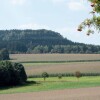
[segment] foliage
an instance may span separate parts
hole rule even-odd
[[[47,72],[43,72],[42,75],[42,76],[44,79],[45,82],[45,79],[49,77],[49,74]]]
[[[0,50],[0,60],[9,60],[10,58],[9,57],[9,53],[7,49],[4,49]]]
[[[45,53],[50,52],[49,49],[50,51],[50,46],[59,44],[60,45],[74,44],[73,42],[67,39],[62,37],[59,33],[47,30],[3,30],[1,31],[0,32],[0,49],[5,48],[7,48],[8,49],[10,53],[33,53],[31,52],[35,53],[33,52],[39,53],[37,52],[41,53]],[[44,47],[42,50],[42,46]]]
[[[80,43],[75,43],[61,36],[59,33],[47,30],[4,30],[6,31],[2,30],[0,32],[0,49],[7,48],[7,49],[9,52],[10,53],[100,53],[100,46],[90,45],[88,45]]]
[[[3,86],[7,86],[11,85],[9,86],[21,84],[25,82],[26,82],[27,78],[27,76],[24,69],[23,65],[18,63],[12,63],[8,61],[2,61],[4,62],[0,62],[0,86],[5,85]]]
[[[58,78],[61,79],[62,79],[62,74],[58,74]]]
[[[76,70],[75,75],[78,79],[81,77],[82,77],[82,75],[80,71],[77,71]]]
[[[93,8],[91,12],[90,12],[92,16],[92,18],[89,18],[85,20],[79,25],[78,30],[79,31],[83,31],[81,30],[87,27],[88,28],[87,35],[90,35],[92,33],[93,34],[94,33],[94,29],[92,29],[93,27],[97,30],[96,31],[100,32],[100,14],[99,16],[100,12],[100,0],[89,0],[91,3],[91,7]]]
[[[76,45],[60,45],[46,46],[48,45],[44,46],[39,45],[34,47],[33,50],[32,50],[29,52],[26,53],[36,53],[34,54],[43,53],[84,53],[88,54],[95,53],[100,53],[100,46],[88,45],[78,44],[74,44]]]

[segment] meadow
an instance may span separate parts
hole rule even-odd
[[[81,77],[78,82],[78,79],[75,77],[64,77],[61,79],[56,78],[58,77],[54,77],[52,78],[47,78],[45,82],[43,79],[44,78],[30,78],[27,80],[31,83],[29,85],[29,83],[22,86],[10,87],[8,88],[4,87],[6,88],[1,88],[0,94],[5,94],[18,93],[33,92],[45,91],[54,90],[61,90],[65,89],[80,88],[95,87],[100,86],[100,77]],[[34,81],[38,82],[36,83],[32,82]]]

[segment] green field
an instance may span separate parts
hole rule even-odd
[[[10,87],[3,88],[3,86],[0,90],[0,94],[4,94],[17,93],[31,92],[40,91],[56,90],[66,89],[71,88],[80,88],[89,87],[93,87],[100,86],[100,77],[81,77],[78,82],[78,79],[75,77],[64,77],[61,79],[59,79],[56,77],[52,78],[47,78],[45,82],[44,83],[43,78],[30,78],[27,80],[31,82],[27,84],[22,86]],[[36,84],[32,83],[32,81],[36,81],[38,83]]]

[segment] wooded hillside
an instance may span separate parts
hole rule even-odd
[[[100,46],[90,45],[83,44],[81,43],[75,43],[60,35],[60,33],[55,32],[48,30],[43,29],[41,30],[0,30],[0,50],[4,48],[8,49],[9,51],[9,53],[100,53]]]

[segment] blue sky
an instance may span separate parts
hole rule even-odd
[[[89,18],[90,18],[90,14],[89,13],[91,10],[90,3],[86,0],[0,0],[0,30],[5,29],[3,30],[10,29],[45,29],[52,30],[58,32],[64,36],[65,37],[75,42],[79,42],[89,44],[95,44],[100,45],[100,34],[96,33],[89,36],[86,35],[86,31],[85,30],[82,32],[78,32],[77,29],[78,26],[84,19]]]

